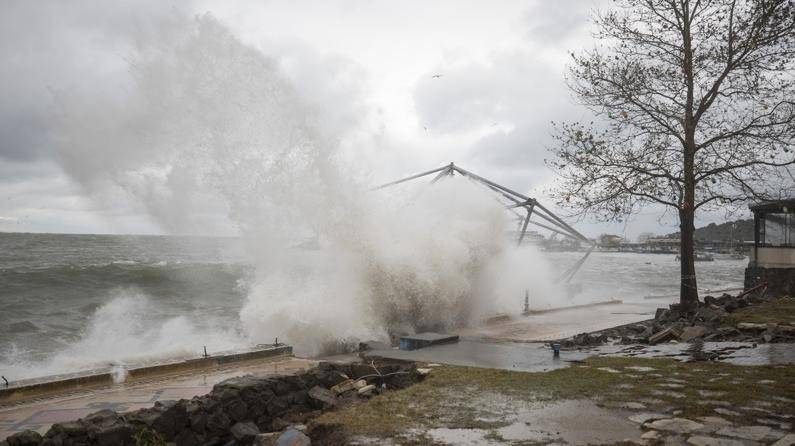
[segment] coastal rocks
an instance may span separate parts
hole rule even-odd
[[[588,347],[604,344],[609,341],[615,344],[648,344],[653,345],[668,342],[686,342],[690,343],[699,341],[714,342],[728,341],[737,342],[764,343],[795,342],[795,322],[788,324],[732,323],[729,314],[739,309],[749,307],[775,299],[752,294],[733,296],[726,293],[718,297],[706,296],[694,311],[685,311],[676,303],[667,308],[658,308],[654,319],[592,333],[582,333],[568,339],[554,341],[567,348]],[[716,358],[700,354],[696,360],[711,360]]]
[[[9,437],[5,440],[8,446],[35,446],[40,445],[43,439],[42,436],[38,433],[34,431],[30,430],[25,430]]]
[[[396,389],[406,387],[422,379],[413,363],[379,360],[367,365],[322,363],[317,367],[296,375],[269,377],[244,376],[229,379],[215,385],[210,393],[187,400],[158,402],[152,407],[121,414],[108,410],[99,411],[76,421],[57,423],[43,436],[31,431],[20,432],[8,438],[1,446],[134,446],[140,436],[179,446],[201,444],[266,444],[262,432],[285,431],[278,436],[271,436],[277,445],[309,445],[309,437],[292,427],[303,423],[323,410],[333,409],[342,401],[349,403],[372,396],[382,388]]]
[[[572,339],[563,340],[559,343],[564,347],[569,348],[574,347],[591,346],[595,346],[600,345],[604,343],[608,340],[607,336],[603,334],[593,333],[583,333],[575,335]]]
[[[256,424],[250,421],[246,422],[237,422],[230,430],[231,435],[236,441],[238,443],[242,445],[248,445],[252,444],[255,438],[260,432]]]
[[[321,408],[328,408],[336,406],[337,402],[337,398],[333,392],[327,389],[323,388],[319,386],[315,386],[308,392],[308,396],[313,400],[321,404]]]

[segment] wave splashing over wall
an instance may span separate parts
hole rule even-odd
[[[517,312],[529,270],[545,271],[533,252],[522,249],[523,262],[507,261],[517,255],[504,233],[509,226],[505,209],[484,189],[458,177],[430,185],[369,192],[359,179],[368,172],[355,143],[357,129],[346,120],[329,119],[283,75],[277,62],[241,42],[209,15],[191,20],[175,17],[166,23],[155,24],[144,32],[130,58],[130,69],[120,81],[125,86],[117,92],[75,92],[60,97],[64,111],[57,121],[60,132],[59,156],[64,169],[98,200],[116,203],[121,198],[143,211],[167,231],[211,233],[233,225],[244,241],[256,271],[240,314],[243,340],[250,343],[271,342],[274,338],[294,344],[300,353],[318,353],[330,344],[403,332],[451,329],[497,311]],[[550,281],[536,273],[534,288]]]

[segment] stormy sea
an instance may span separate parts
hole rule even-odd
[[[159,236],[36,234],[0,233],[0,373],[12,380],[83,370],[110,365],[183,357],[196,357],[205,347],[212,352],[271,342],[246,326],[246,305],[255,279],[254,268],[247,259],[241,241],[235,238]],[[662,305],[675,301],[678,288],[678,264],[673,255],[594,252],[573,281],[583,285],[577,303],[617,298],[627,301],[641,301],[647,296],[656,296],[655,304]],[[745,260],[719,260],[697,264],[703,290],[717,290],[741,286]],[[543,253],[552,265],[564,267],[583,255],[578,252]],[[534,295],[532,299],[546,306],[569,304],[564,300],[557,302]],[[523,295],[516,293],[516,312],[521,311]]]
[[[199,237],[35,234],[0,233],[0,373],[11,379],[73,371],[122,361],[167,356],[194,355],[206,346],[215,350],[235,347],[239,340],[239,312],[246,294],[246,278],[251,269],[242,262],[240,246],[236,239]]]

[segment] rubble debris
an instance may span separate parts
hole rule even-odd
[[[348,379],[332,387],[330,390],[337,395],[340,395],[351,390],[354,390],[356,387],[355,381],[351,380],[352,379]]]
[[[684,342],[689,341],[693,339],[700,338],[707,332],[707,327],[700,325],[693,326],[684,328],[679,336],[679,339]]]
[[[361,388],[357,391],[359,395],[366,396],[368,396],[375,392],[376,388],[376,386],[371,384]]]
[[[654,334],[648,338],[648,343],[652,345],[668,341],[679,338],[681,336],[678,330],[674,327],[668,327]]]
[[[110,410],[102,410],[75,421],[54,424],[44,436],[32,431],[19,432],[0,442],[4,446],[36,446],[109,445],[134,446],[136,435],[147,432],[155,434],[169,444],[180,446],[203,444],[276,445],[310,445],[309,438],[294,427],[326,410],[334,408],[342,400],[349,402],[360,398],[364,399],[376,394],[377,388],[401,389],[423,379],[413,363],[375,358],[368,364],[354,363],[350,364],[320,363],[317,367],[295,375],[266,377],[242,376],[229,379],[215,385],[210,393],[187,400],[157,402],[154,406],[120,414]],[[331,389],[346,389],[339,398]]]
[[[730,314],[738,309],[756,305],[777,299],[749,293],[744,293],[737,296],[724,294],[718,297],[706,296],[695,312],[684,312],[676,303],[667,308],[658,308],[653,319],[591,333],[580,333],[570,338],[553,342],[559,343],[565,348],[579,348],[597,346],[610,342],[616,344],[655,344],[674,341],[691,343],[698,340],[713,342],[727,341],[738,342],[761,343],[795,342],[795,323],[787,324],[764,324],[744,322],[734,325],[729,318]]]

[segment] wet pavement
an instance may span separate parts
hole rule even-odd
[[[580,361],[596,353],[588,351],[575,351],[562,353],[562,358],[554,358],[551,350],[544,343],[527,343],[491,342],[472,340],[462,340],[457,343],[433,346],[411,351],[404,351],[396,349],[384,350],[371,350],[368,354],[387,358],[423,362],[433,362],[451,365],[491,368],[530,372],[543,372],[565,367],[572,361]]]
[[[152,406],[156,401],[186,399],[208,393],[216,383],[232,377],[249,374],[263,376],[278,374],[291,374],[314,366],[316,361],[304,359],[282,357],[278,359],[266,359],[237,363],[209,371],[205,370],[145,380],[82,391],[78,390],[41,399],[22,403],[0,406],[0,440],[14,433],[29,429],[44,433],[55,423],[74,420],[103,409],[109,409],[121,412]]]
[[[699,349],[694,349],[692,344],[682,343],[675,344],[643,345],[610,345],[574,350],[562,350],[559,358],[554,358],[551,349],[545,343],[493,342],[466,339],[454,344],[439,345],[411,351],[404,351],[396,349],[384,350],[371,350],[369,354],[387,358],[425,362],[433,362],[451,365],[479,367],[531,372],[541,372],[553,370],[568,366],[572,362],[581,361],[591,356],[617,356],[651,358],[671,358],[683,361],[692,361],[697,350],[701,357],[707,356],[719,361],[739,365],[795,364],[795,344],[784,343],[776,344],[758,344],[731,342],[707,342]]]
[[[577,353],[588,352],[598,355],[652,358],[662,358],[666,357],[688,362],[700,357],[714,358],[714,360],[737,365],[770,365],[795,364],[795,344],[790,343],[760,344],[737,342],[706,342],[701,344],[677,343],[670,343],[654,345],[606,346],[584,350]]]
[[[658,303],[642,302],[592,306],[585,308],[568,309],[546,313],[523,316],[519,315],[482,326],[459,330],[454,333],[463,337],[502,341],[519,341],[523,342],[556,340],[570,337],[580,333],[598,331],[645,320],[653,318]]]

